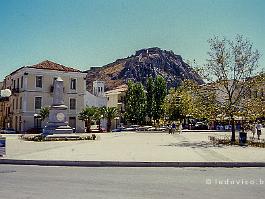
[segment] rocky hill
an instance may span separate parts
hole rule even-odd
[[[130,56],[126,58],[116,60],[115,62],[106,65],[102,67],[93,67],[87,71],[87,88],[90,92],[92,89],[92,82],[96,80],[101,80],[105,81],[107,91],[127,82],[128,80],[132,80],[137,82],[141,82],[145,85],[148,76],[155,77],[158,75],[162,75],[166,79],[168,88],[178,86],[182,80],[187,79],[191,79],[195,81],[199,84],[203,84],[203,81],[199,75],[186,63],[182,59],[181,55],[176,55],[171,51],[162,50],[158,47],[143,49],[136,51],[135,55]]]

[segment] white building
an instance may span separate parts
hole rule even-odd
[[[84,104],[87,106],[91,106],[100,107],[107,106],[107,97],[105,97],[105,93],[104,88],[105,88],[104,83],[104,81],[94,81],[93,84],[93,94],[87,91],[85,92],[85,96],[84,100],[85,100]]]
[[[79,120],[78,119],[78,115],[84,107],[84,99],[86,87],[86,83],[85,80],[86,74],[76,69],[68,67],[47,60],[38,64],[30,66],[25,66],[18,69],[4,78],[3,87],[11,90],[12,94],[7,102],[4,102],[3,112],[2,113],[3,127],[11,127],[20,132],[24,132],[32,128],[43,127],[47,124],[45,121],[41,122],[36,116],[42,107],[46,107],[52,105],[53,95],[53,83],[55,78],[60,77],[64,80],[64,102],[66,106],[68,106],[67,115],[70,126],[76,129],[77,132],[84,132],[84,122]]]

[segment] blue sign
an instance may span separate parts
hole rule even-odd
[[[6,138],[2,137],[0,137],[0,156],[6,155]]]

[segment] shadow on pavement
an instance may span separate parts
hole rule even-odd
[[[213,145],[212,143],[204,141],[198,142],[182,141],[181,142],[175,143],[171,143],[167,145],[160,145],[160,146],[177,147],[181,147],[198,148],[223,148],[226,146],[224,145],[220,145],[222,144],[217,145]]]

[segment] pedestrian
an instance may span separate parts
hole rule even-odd
[[[254,141],[256,130],[256,124],[254,123],[252,124],[250,124],[250,130],[252,133],[252,138]]]
[[[262,126],[260,122],[258,121],[256,125],[257,134],[258,138],[258,140],[260,140],[261,130]]]
[[[174,134],[176,129],[176,125],[175,122],[173,122],[171,128],[172,126],[172,134]]]
[[[182,132],[182,123],[180,123],[178,129],[180,135]]]

